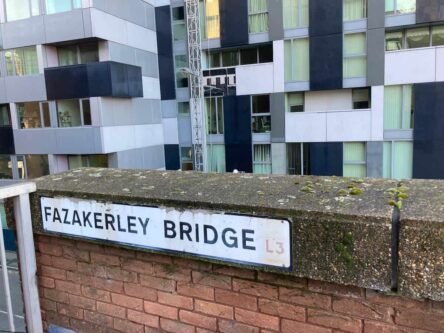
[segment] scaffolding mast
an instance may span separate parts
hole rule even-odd
[[[203,96],[204,98],[201,62],[201,44],[199,8],[199,0],[186,0],[186,13],[188,40],[188,57],[190,73],[189,72],[190,90],[190,107],[193,145],[194,149],[194,161],[195,171],[206,172],[206,141],[204,116],[203,107]]]

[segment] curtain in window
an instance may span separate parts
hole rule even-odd
[[[225,146],[223,145],[208,145],[207,156],[208,164],[208,168],[209,172],[223,173],[226,172],[225,157]]]
[[[307,38],[298,39],[285,41],[284,48],[285,75],[285,81],[309,81],[309,42]]]
[[[249,12],[249,33],[257,33],[264,32],[268,31],[268,15],[267,0],[248,0]]]
[[[29,0],[5,0],[6,13],[7,21],[11,21],[23,19],[30,17],[30,15]]]
[[[344,40],[344,77],[348,78],[355,77],[366,77],[367,69],[366,46],[366,33],[358,33],[356,34],[349,34],[345,35]]]
[[[253,171],[254,173],[265,174],[271,174],[272,169],[271,162],[271,145],[254,145],[254,166]]]
[[[201,2],[201,13],[205,12],[205,15],[203,18],[201,14],[201,27],[204,26],[204,32],[203,37],[209,39],[216,38],[220,38],[220,28],[219,5],[219,0],[205,0]],[[205,7],[205,11],[202,10]]]
[[[391,144],[392,146],[391,142],[384,142],[383,145],[383,178],[391,178],[391,167],[392,163]]]
[[[304,94],[302,93],[290,93],[288,94],[287,95],[287,104],[286,108],[287,112],[302,112],[304,109]]]
[[[306,27],[308,26],[309,15],[308,12],[308,0],[283,0],[283,13],[284,29],[288,29]]]
[[[412,179],[413,153],[413,146],[412,142],[395,142],[393,149],[393,162],[394,164],[393,169],[393,173],[394,173],[392,178],[397,179]]]
[[[344,143],[344,157],[343,176],[348,177],[366,177],[366,156],[365,143]]]
[[[435,26],[437,27],[432,27],[432,45],[435,46],[444,45],[444,26]]]
[[[36,48],[34,47],[25,47],[27,48],[22,48],[23,56],[23,61],[24,65],[23,72],[24,70],[24,75],[31,75],[38,74],[38,62]]]
[[[207,134],[218,134],[217,131],[217,115],[216,98],[206,98],[205,101],[205,106],[207,118]]]
[[[384,129],[401,129],[402,121],[402,86],[386,86],[384,89]]]
[[[367,0],[344,0],[344,10],[343,8],[344,21],[356,20],[366,18],[367,16]]]
[[[413,86],[411,85],[404,85],[403,88],[403,101],[402,122],[402,129],[409,129],[413,128],[413,109],[412,111],[413,105],[412,106],[413,96]]]
[[[58,54],[59,66],[63,66],[72,65],[78,64],[77,51],[77,46],[69,46],[65,47],[62,47],[57,50]]]
[[[411,13],[416,11],[416,0],[396,0],[397,12],[402,14],[403,13]]]
[[[430,32],[428,26],[427,28],[409,29],[406,32],[406,38],[407,48],[413,48],[428,47],[430,44]]]
[[[395,32],[387,32],[386,35],[386,51],[390,51],[401,50],[403,47],[403,32],[401,31],[397,31]]]

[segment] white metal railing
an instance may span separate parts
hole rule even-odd
[[[31,216],[29,197],[29,193],[33,192],[37,189],[35,183],[27,182],[0,182],[0,200],[11,198],[13,199],[17,234],[19,265],[25,310],[25,317],[27,332],[34,333],[43,333],[37,282],[37,270],[34,243]],[[6,308],[9,331],[16,332],[14,321],[14,314],[12,306],[11,293],[6,256],[5,244],[2,229],[0,232],[0,259],[4,290],[4,295],[6,302]],[[1,216],[0,218],[0,227],[1,225]]]

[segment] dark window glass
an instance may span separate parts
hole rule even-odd
[[[87,126],[92,125],[91,112],[90,105],[90,101],[88,100],[82,100],[83,116],[83,125]]]
[[[5,105],[0,105],[0,126],[10,126],[11,124],[10,113],[8,104],[3,104]]]
[[[185,18],[184,7],[174,7],[173,6],[172,11],[173,20],[176,21],[184,20]]]
[[[269,45],[260,46],[258,49],[259,51],[259,61],[260,63],[273,62],[273,49],[271,44]]]
[[[252,109],[253,114],[262,113],[270,113],[270,100],[269,95],[260,95],[256,96],[252,96],[253,111]]]
[[[210,68],[221,67],[220,60],[220,52],[212,52],[210,53],[209,62],[209,66]]]
[[[238,53],[237,50],[233,50],[235,51],[228,51],[222,52],[222,66],[224,67],[228,67],[235,66],[239,65]]]
[[[253,64],[257,63],[258,59],[257,58],[257,49],[255,48],[246,48],[248,49],[244,49],[240,50],[241,65]]]
[[[79,44],[80,60],[80,62],[83,64],[94,62],[98,62],[99,61],[99,57],[98,44],[95,42],[91,43]]]
[[[253,116],[252,119],[252,129],[253,133],[269,133],[271,130],[271,116]]]
[[[287,144],[287,147],[288,173],[292,175],[310,175],[310,164],[309,143],[293,143],[291,144]]]
[[[371,108],[370,88],[365,88],[361,89],[353,89],[352,92],[353,105],[353,109],[367,109]]]

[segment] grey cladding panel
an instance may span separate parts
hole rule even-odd
[[[85,30],[83,16],[83,11],[80,9],[79,9],[57,14],[43,16],[44,18],[45,29],[46,43],[58,42],[63,41],[81,39],[85,38],[92,37],[91,35],[86,35]],[[89,32],[92,29],[88,29]]]
[[[368,18],[367,22],[368,26],[368,29],[383,28],[385,27],[385,2],[381,0],[372,0],[368,1]]]
[[[93,5],[96,8],[120,18],[138,25],[148,28],[147,19],[148,17],[146,7],[152,7],[143,1],[137,0],[94,0]],[[150,23],[150,28],[154,24]]]
[[[383,178],[383,169],[382,171],[383,163],[383,142],[367,142],[367,177],[378,178]]]
[[[367,30],[367,85],[372,86],[384,85],[385,67],[385,28],[378,28],[378,29]]]
[[[5,83],[6,97],[8,102],[15,102],[38,101],[45,101],[47,98],[46,92],[44,74],[40,74],[38,75],[17,77],[17,76],[4,77]]]
[[[6,49],[33,45],[44,44],[45,42],[45,35],[44,16],[36,16],[29,19],[9,22],[2,24],[3,44],[3,48]]]
[[[269,36],[270,40],[279,40],[284,38],[283,19],[283,9],[282,0],[268,0],[269,22]]]
[[[416,0],[416,23],[420,23],[435,22],[444,20],[444,0]]]
[[[270,94],[271,125],[272,123],[271,130],[271,141],[274,143],[285,142],[285,94],[283,93]]]

